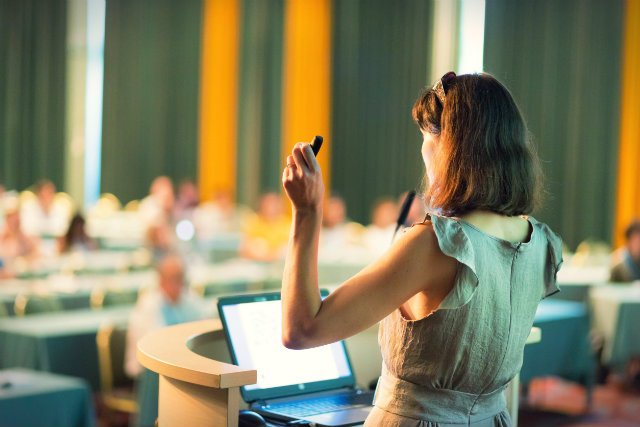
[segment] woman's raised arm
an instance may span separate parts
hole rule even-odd
[[[288,348],[302,349],[323,345],[349,337],[371,326],[399,307],[411,297],[435,284],[450,283],[456,273],[457,262],[440,251],[436,237],[430,224],[410,228],[396,241],[384,256],[344,283],[323,301],[319,294],[317,264],[319,234],[321,229],[323,188],[320,168],[308,144],[297,144],[287,159],[288,166],[283,173],[283,185],[291,201],[293,209],[293,219],[282,285],[283,323],[282,338]]]

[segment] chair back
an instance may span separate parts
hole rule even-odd
[[[14,308],[15,316],[24,316],[34,314],[46,313],[62,311],[63,307],[60,301],[52,295],[27,295],[21,294],[16,297]]]
[[[110,193],[103,193],[100,197],[96,204],[95,208],[101,213],[111,213],[119,211],[122,207],[120,200],[114,195]]]
[[[125,211],[130,212],[137,212],[139,209],[140,201],[138,200],[132,200],[126,204],[124,208]]]
[[[107,307],[135,305],[138,297],[138,290],[130,290],[100,289],[98,288],[91,292],[90,302],[91,308],[98,310]]]
[[[107,324],[101,327],[98,332],[96,338],[98,353],[101,390],[103,394],[110,393],[117,388],[132,387],[133,381],[126,374],[124,370],[127,331],[126,327]]]

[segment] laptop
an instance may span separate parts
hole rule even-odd
[[[353,370],[343,341],[307,350],[291,350],[284,347],[281,340],[282,310],[280,292],[270,292],[258,294],[223,297],[218,300],[218,308],[233,364],[257,370],[258,380],[256,384],[241,387],[241,394],[252,410],[259,413],[269,420],[281,422],[286,425],[303,419],[310,425],[330,427],[362,424],[372,408],[373,393],[357,388]],[[324,299],[329,293],[324,290],[320,293]]]

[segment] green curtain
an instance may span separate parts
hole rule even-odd
[[[195,179],[197,174],[200,48],[202,9],[202,0],[106,0],[102,161],[101,191],[113,193],[124,201],[141,198],[146,194],[153,178],[165,174],[177,181],[187,178]]]
[[[610,240],[614,217],[616,168],[618,150],[623,0],[538,0],[534,1],[486,0],[484,69],[504,82],[512,92],[524,115],[543,164],[546,191],[544,205],[535,215],[560,233],[567,244],[573,248],[584,239]]]
[[[238,118],[237,173],[237,198],[240,203],[254,205],[260,193],[268,191],[279,191],[281,175],[281,124],[284,0],[242,0],[241,7],[240,73],[239,81]]]
[[[61,190],[64,174],[66,65],[67,0],[0,0],[0,7],[0,126],[0,182],[8,188],[22,190],[42,178],[50,178]]]
[[[411,118],[411,107],[425,85],[429,69],[432,5],[431,1],[409,0],[394,2],[383,0],[355,0],[351,1],[335,1],[333,9],[332,120],[332,134],[327,143],[331,144],[332,161],[331,182],[332,190],[342,195],[348,206],[348,214],[351,219],[366,223],[370,222],[370,210],[376,199],[386,195],[396,197],[404,191],[419,188],[424,171],[420,153],[421,137]]]

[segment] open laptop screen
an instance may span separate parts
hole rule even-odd
[[[344,343],[340,342],[305,350],[291,350],[284,347],[281,340],[281,328],[282,322],[280,293],[271,293],[219,298],[218,307],[233,362],[239,366],[258,370],[258,383],[240,388],[245,401],[265,400],[277,397],[297,395],[315,391],[334,389],[347,386],[353,386],[355,382]]]

